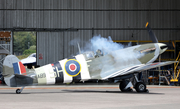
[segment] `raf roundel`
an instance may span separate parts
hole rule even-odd
[[[79,62],[77,60],[73,59],[71,59],[67,60],[67,62],[65,64],[65,72],[70,76],[74,77],[78,75],[79,75],[79,74],[81,71],[81,66]]]

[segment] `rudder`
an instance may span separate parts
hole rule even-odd
[[[13,63],[17,63],[21,61],[15,56],[13,55],[9,55],[5,57],[3,64],[3,71],[2,75],[5,77],[9,77],[14,74],[14,72]]]
[[[21,75],[26,75],[26,69],[22,63],[23,62],[15,62],[17,63],[13,63],[14,74],[21,74],[19,75],[23,74]]]

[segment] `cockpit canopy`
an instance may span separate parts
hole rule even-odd
[[[94,52],[93,51],[89,51],[82,54],[85,56],[86,60],[89,60],[95,58]]]

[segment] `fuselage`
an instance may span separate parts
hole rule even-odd
[[[160,43],[152,43],[150,44],[137,45],[135,46],[129,47],[108,53],[107,55],[96,57],[93,52],[86,52],[82,54],[77,55],[71,58],[64,59],[59,61],[55,63],[49,64],[35,69],[34,73],[29,73],[28,75],[32,77],[34,80],[34,84],[39,84],[37,85],[46,84],[51,84],[66,83],[84,81],[92,79],[103,79],[116,72],[123,72],[117,76],[126,75],[126,71],[128,71],[130,67],[143,65],[145,64],[154,62],[160,54],[164,52],[167,48],[168,47],[164,44]]]

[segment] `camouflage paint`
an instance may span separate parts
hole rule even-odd
[[[148,53],[144,52],[144,56],[137,59],[143,64],[145,64],[153,58],[155,54],[153,53],[155,52],[150,52]],[[148,49],[155,48],[155,45],[153,44],[145,44],[141,45],[141,46],[134,49],[134,51],[136,51],[140,53],[140,51]]]
[[[35,69],[36,70],[30,69],[26,69],[27,76],[27,80],[33,78],[33,84],[31,85],[39,84],[37,85],[48,84],[69,83],[75,81],[85,81],[91,79],[106,79],[112,77],[119,76],[130,73],[133,73],[134,69],[136,69],[142,67],[146,68],[146,63],[147,63],[154,58],[156,58],[155,56],[160,55],[158,54],[164,51],[164,50],[159,51],[157,48],[159,49],[160,44],[156,44],[156,45],[152,43],[153,44],[146,44],[134,46],[123,49],[118,50],[108,54],[107,55],[89,59],[86,59],[86,58],[85,54],[80,54],[74,57],[67,59],[61,60],[58,62],[51,64],[46,65]],[[72,76],[67,74],[67,68],[69,68],[70,67],[65,67],[66,63],[70,60],[68,59],[72,59],[77,60],[81,67],[81,71],[78,75]],[[3,71],[4,71],[3,76],[4,74],[5,79],[9,79],[13,78],[14,73],[12,65],[5,65],[10,61],[6,61],[9,59],[6,59]],[[134,56],[129,58],[129,54],[134,54]],[[9,84],[11,87],[11,83],[10,81]],[[15,61],[20,61],[16,59],[15,59]],[[122,54],[124,54],[125,53],[124,57]],[[13,58],[16,56],[12,56]],[[162,65],[164,64],[160,64],[158,65]],[[153,68],[153,66],[150,67]],[[164,63],[167,64],[169,63]]]

